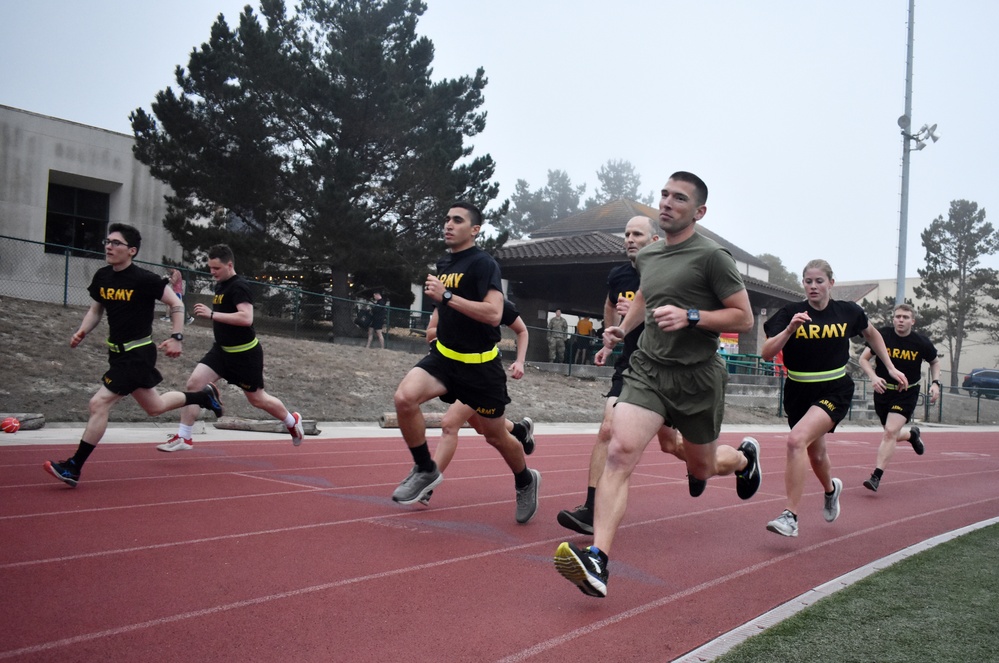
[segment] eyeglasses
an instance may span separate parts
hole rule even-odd
[[[102,239],[102,245],[107,246],[109,245],[115,248],[122,247],[130,248],[130,245],[126,244],[126,243],[116,239]]]

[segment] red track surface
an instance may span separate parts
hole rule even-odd
[[[901,444],[877,495],[860,486],[873,466],[879,435],[875,430],[829,436],[834,473],[844,480],[841,518],[831,525],[822,520],[821,486],[810,476],[796,540],[766,532],[764,525],[784,508],[784,438],[782,433],[756,434],[762,445],[763,487],[751,501],[738,500],[732,478],[712,479],[703,497],[691,499],[681,463],[650,448],[632,480],[630,505],[611,558],[608,598],[588,598],[557,574],[550,560],[559,541],[572,537],[555,522],[556,512],[582,502],[591,436],[542,436],[529,463],[543,473],[539,515],[528,525],[514,523],[513,479],[496,453],[477,438],[464,439],[431,508],[399,507],[388,498],[411,464],[401,439],[309,439],[296,450],[285,439],[199,443],[195,450],[166,455],[147,445],[102,445],[88,462],[79,488],[71,489],[42,473],[42,461],[66,457],[68,447],[0,446],[0,661],[489,661],[670,660],[815,586],[929,537],[999,515],[999,460],[994,433],[923,429],[928,452],[921,458]],[[742,435],[724,434],[721,442],[737,445]]]

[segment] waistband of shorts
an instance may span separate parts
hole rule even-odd
[[[443,356],[456,361],[468,364],[480,364],[487,363],[497,357],[499,353],[498,345],[487,351],[479,353],[463,353],[452,350],[443,345],[438,339],[436,342],[436,348]]]
[[[907,389],[899,389],[898,385],[894,383],[886,383],[885,388],[888,390],[892,390],[905,391],[914,388],[919,387],[921,381],[917,380],[916,382],[910,383]]]
[[[827,371],[811,372],[804,372],[787,370],[787,378],[793,381],[806,383],[813,382],[823,382],[836,380],[846,376],[846,365],[839,368]]]
[[[141,347],[152,344],[152,340],[150,336],[145,338],[133,340],[123,343],[114,343],[107,338],[106,343],[110,351],[114,353],[122,353]]]
[[[245,344],[234,346],[220,346],[223,351],[227,353],[238,353],[247,351],[255,347],[259,344],[259,338],[254,338],[253,340]]]

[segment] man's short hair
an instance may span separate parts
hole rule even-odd
[[[459,208],[464,209],[470,212],[472,217],[470,220],[472,225],[482,225],[482,211],[475,205],[466,201],[456,201],[449,207],[454,208]]]
[[[708,190],[707,186],[701,178],[687,171],[677,171],[671,175],[669,179],[688,183],[694,185],[699,205],[706,204],[708,197]]]
[[[135,248],[137,254],[141,244],[141,234],[135,227],[122,223],[113,223],[108,226],[107,233],[110,234],[114,232],[120,233],[124,238],[129,247]]]
[[[906,303],[895,305],[893,313],[902,310],[908,312],[913,319],[917,318],[916,317],[916,312],[913,306]]]
[[[218,244],[209,248],[208,253],[209,259],[216,259],[223,263],[230,263],[234,262],[234,255],[232,250],[227,244]]]

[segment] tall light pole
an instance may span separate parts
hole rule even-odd
[[[925,140],[929,139],[935,142],[939,139],[935,132],[937,124],[930,126],[924,125],[918,132],[910,133],[911,121],[914,20],[914,0],[909,0],[909,16],[908,25],[904,114],[897,119],[903,138],[902,173],[898,251],[896,293],[895,302],[896,306],[905,302],[905,274],[906,256],[910,153],[914,148],[917,152],[925,147]]]

